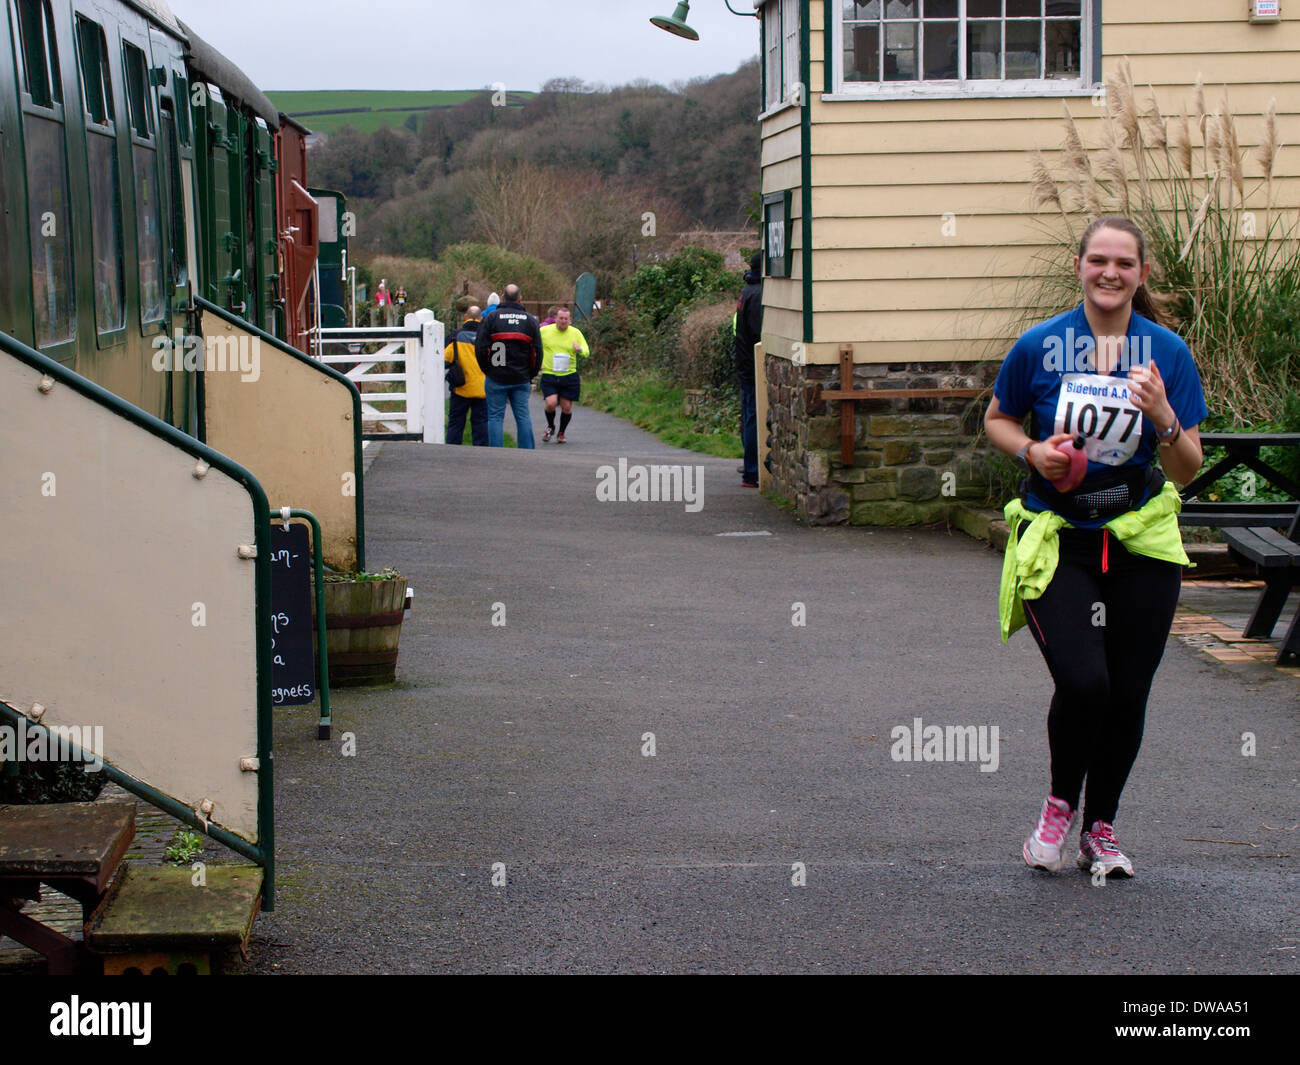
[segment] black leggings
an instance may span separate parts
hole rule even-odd
[[[1114,821],[1123,788],[1142,742],[1147,698],[1169,634],[1181,587],[1181,566],[1130,553],[1106,530],[1064,529],[1060,531],[1060,562],[1041,598],[1024,602],[1028,625],[1044,656],[1056,686],[1048,717],[1052,783],[1050,792],[1076,809],[1086,776],[1088,785],[1082,826],[1088,830],[1095,821]]]

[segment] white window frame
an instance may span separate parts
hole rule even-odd
[[[834,90],[831,94],[822,93],[821,100],[832,100],[1010,97],[1067,97],[1095,95],[1101,88],[1094,80],[1098,72],[1092,70],[1094,59],[1094,11],[1099,0],[1081,0],[1080,75],[1079,79],[1018,79],[1014,80],[970,79],[963,81],[894,81],[873,83],[846,81],[844,77],[844,13],[842,3],[835,3],[830,45],[833,57]],[[959,63],[965,63],[967,18],[967,0],[959,0],[958,18],[959,24],[958,53]]]
[[[800,102],[796,87],[800,82],[800,0],[766,0],[760,10],[762,18],[762,56],[765,90],[763,105],[763,116]],[[776,15],[777,58],[779,69],[775,80],[768,68],[770,19]]]

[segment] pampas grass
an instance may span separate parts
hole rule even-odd
[[[1288,404],[1300,404],[1300,317],[1293,309],[1300,296],[1300,230],[1295,211],[1275,211],[1272,186],[1280,149],[1276,100],[1266,110],[1261,137],[1254,151],[1243,151],[1226,89],[1217,110],[1207,110],[1204,80],[1198,76],[1187,105],[1167,121],[1149,85],[1146,102],[1139,102],[1127,59],[1107,82],[1108,107],[1100,120],[1096,148],[1088,149],[1067,106],[1064,110],[1064,140],[1054,165],[1040,152],[1033,153],[1033,201],[1035,208],[1051,207],[1063,220],[1052,229],[1053,249],[1036,259],[1021,284],[1022,327],[1077,304],[1080,297],[1072,266],[1079,232],[1092,219],[1108,213],[1123,213],[1139,224],[1147,235],[1147,259],[1154,265],[1148,289],[1194,353],[1212,410],[1239,425],[1281,424]],[[1252,200],[1262,200],[1264,224],[1258,224]],[[1258,177],[1246,173],[1247,163],[1259,168]]]

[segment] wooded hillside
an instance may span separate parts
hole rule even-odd
[[[686,227],[736,231],[748,227],[759,184],[759,69],[757,59],[728,74],[667,88],[642,82],[614,89],[594,89],[574,79],[556,79],[526,101],[512,96],[507,107],[487,89],[456,107],[429,110],[416,130],[382,129],[368,135],[347,129],[331,135],[311,153],[312,184],[343,190],[357,216],[356,246],[363,251],[435,259],[444,247],[464,241],[486,241],[575,271],[592,270],[607,277],[630,273],[633,243],[643,256]]]

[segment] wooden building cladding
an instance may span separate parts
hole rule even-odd
[[[1032,150],[1041,148],[1052,162],[1062,141],[1062,106],[1067,107],[1089,148],[1098,145],[1102,101],[1095,91],[1127,56],[1142,94],[1149,83],[1166,117],[1187,108],[1198,73],[1203,76],[1210,110],[1216,109],[1226,88],[1245,152],[1257,146],[1270,100],[1276,97],[1283,149],[1275,167],[1274,204],[1294,210],[1300,199],[1300,91],[1300,10],[1284,10],[1280,23],[1252,25],[1245,0],[1185,0],[1177,5],[1055,0],[769,0],[754,5],[764,16],[763,41],[783,44],[764,51],[764,111],[761,118],[763,194],[792,190],[787,240],[792,266],[790,278],[765,281],[764,344],[769,354],[820,363],[836,363],[840,344],[853,343],[857,363],[974,361],[1001,356],[1014,333],[1016,281],[1061,220],[1031,202]],[[791,56],[791,30],[796,30],[800,54]]]

